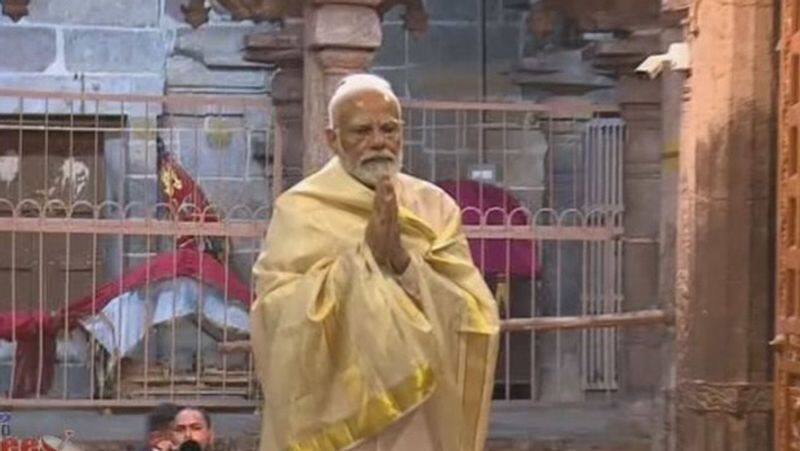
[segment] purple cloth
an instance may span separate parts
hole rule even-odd
[[[436,183],[455,199],[462,211],[462,221],[464,225],[481,225],[481,216],[485,217],[483,225],[505,225],[509,215],[513,215],[510,219],[511,225],[529,225],[528,213],[520,209],[520,204],[513,196],[504,190],[492,185],[466,180],[459,181],[441,181]],[[536,277],[537,267],[533,240],[505,239],[474,239],[468,239],[473,259],[486,278],[501,278],[507,275],[530,279]]]

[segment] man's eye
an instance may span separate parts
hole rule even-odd
[[[397,132],[398,131],[398,127],[396,125],[392,124],[386,124],[381,127],[382,132],[386,134],[393,134]]]

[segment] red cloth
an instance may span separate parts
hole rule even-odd
[[[219,217],[209,202],[202,188],[180,164],[172,153],[167,150],[159,139],[157,149],[157,168],[160,190],[170,207],[176,220],[192,222],[219,222]],[[195,236],[179,236],[177,240],[177,248],[199,248],[211,253],[222,260],[225,253],[225,241],[219,237],[202,237],[200,243]]]
[[[148,284],[180,277],[189,277],[221,290],[230,300],[237,300],[249,305],[252,299],[249,289],[231,272],[226,275],[224,266],[213,257],[194,249],[180,249],[175,252],[162,254],[152,259],[149,264],[135,268],[122,278],[105,284],[94,293],[71,303],[52,314],[45,312],[15,313],[8,312],[0,314],[0,338],[7,340],[17,339],[15,382],[12,392],[13,397],[25,397],[36,393],[37,376],[39,371],[39,357],[42,359],[42,377],[41,394],[46,393],[50,388],[55,360],[55,342],[57,332],[63,329],[66,320],[67,328],[74,328],[80,320],[102,310],[110,301],[124,293],[135,290]],[[39,355],[39,339],[44,343],[44,354]]]
[[[18,340],[15,354],[14,381],[11,391],[11,396],[15,398],[26,397],[37,394],[38,375],[41,369],[41,384],[39,394],[45,394],[50,389],[54,375],[56,342],[55,335],[47,334],[41,338],[42,352],[40,356],[40,341],[38,337],[32,337],[22,340]],[[41,367],[39,361],[41,357]]]
[[[529,225],[529,219],[517,200],[508,192],[498,187],[489,184],[466,180],[460,181],[442,181],[436,183],[455,199],[462,210],[462,222],[466,225],[503,225],[507,223],[510,215],[510,225]],[[469,239],[470,250],[475,263],[481,270],[485,277],[498,278],[506,275],[524,278],[535,278],[537,268],[534,243],[530,240],[486,239]],[[481,216],[486,216],[482,223]]]
[[[249,289],[232,273],[227,273],[227,285],[224,266],[213,257],[194,249],[180,249],[175,252],[158,255],[152,259],[148,265],[142,265],[132,270],[120,280],[118,279],[99,287],[95,293],[70,303],[67,307],[63,307],[51,315],[47,312],[15,313],[7,312],[0,314],[0,339],[12,340],[12,331],[16,329],[16,339],[27,339],[35,335],[40,328],[48,334],[53,334],[64,326],[66,318],[70,329],[80,320],[103,309],[108,302],[124,293],[140,288],[148,282],[152,283],[179,277],[189,277],[212,286],[227,294],[229,299],[236,299],[249,305],[252,299]]]

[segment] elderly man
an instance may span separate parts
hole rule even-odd
[[[482,450],[485,442],[496,355],[498,324],[496,304],[472,261],[460,223],[460,212],[454,201],[432,184],[400,173],[404,135],[399,102],[384,79],[360,73],[343,79],[329,103],[328,143],[336,155],[325,167],[283,194],[277,201],[263,249],[254,268],[259,296],[251,311],[252,347],[265,398],[260,450],[382,450],[447,451]]]

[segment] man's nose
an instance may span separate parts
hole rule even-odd
[[[383,133],[379,130],[374,130],[370,136],[370,146],[372,149],[379,150],[385,147],[385,137]]]

